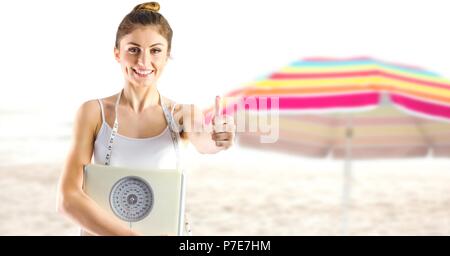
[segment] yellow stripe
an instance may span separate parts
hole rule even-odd
[[[413,83],[401,81],[395,79],[382,77],[380,77],[375,80],[377,80],[376,84],[379,85],[389,85],[394,87],[403,89],[408,90],[430,94],[443,97],[450,97],[450,90],[448,89],[441,88],[428,86],[426,85],[421,85]]]
[[[331,72],[329,73],[336,72],[359,72],[371,70],[377,70],[397,75],[429,81],[443,83],[449,83],[450,85],[450,80],[443,78],[435,77],[423,74],[410,73],[405,71],[398,70],[394,70],[374,65],[360,65],[362,66],[334,67],[286,67],[281,69],[279,73],[285,73],[292,74],[296,73],[300,74],[305,73],[310,73],[317,74]]]
[[[374,76],[370,77],[358,78],[345,78],[323,79],[308,79],[286,80],[267,80],[256,82],[255,86],[264,88],[267,87],[285,87],[289,88],[291,87],[314,88],[324,88],[331,86],[359,85],[363,88],[365,87],[370,88],[367,86],[371,84],[378,85],[385,85],[408,90],[431,94],[439,96],[450,97],[450,90],[448,89],[433,87],[425,85],[421,85],[414,83],[401,81],[396,79]]]
[[[411,125],[378,125],[376,126],[358,126],[353,128],[354,136],[355,138],[361,136],[366,136],[370,135],[372,136],[376,136],[387,135],[385,136],[394,135],[405,136],[409,135],[413,135],[423,137],[419,130],[415,126]],[[345,127],[336,127],[336,133],[340,136],[344,136],[345,138],[346,129]]]

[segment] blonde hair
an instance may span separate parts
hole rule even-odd
[[[159,3],[155,2],[147,2],[136,5],[131,12],[126,15],[121,22],[117,30],[116,36],[115,47],[119,50],[120,41],[122,37],[130,33],[134,30],[139,26],[148,26],[146,25],[154,26],[158,29],[158,33],[162,35],[166,39],[168,43],[168,53],[170,53],[171,47],[171,43],[173,35],[173,32],[168,22],[163,15],[159,13],[160,7]]]

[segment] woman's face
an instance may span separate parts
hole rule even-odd
[[[140,26],[127,35],[123,36],[119,43],[119,49],[115,48],[114,51],[116,60],[120,63],[125,79],[135,86],[145,86],[156,85],[156,82],[164,68],[167,62],[168,56],[168,42],[163,36],[159,34],[156,28],[152,26]]]

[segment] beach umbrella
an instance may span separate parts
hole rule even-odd
[[[343,196],[343,207],[347,208],[350,194],[351,160],[356,159],[418,157],[429,156],[450,157],[450,81],[435,73],[419,67],[383,61],[367,57],[350,58],[309,58],[298,61],[257,81],[250,83],[227,94],[224,112],[237,114],[245,110],[247,123],[257,122],[261,116],[274,111],[278,111],[279,137],[275,143],[261,143],[260,139],[262,131],[238,133],[239,145],[264,150],[272,150],[314,157],[345,158]],[[347,216],[343,215],[343,229],[346,230]],[[246,104],[250,98],[257,104]]]

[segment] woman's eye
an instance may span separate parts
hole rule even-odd
[[[151,49],[151,51],[149,51],[153,54],[156,54],[161,52],[161,49],[155,48],[156,49]]]
[[[139,49],[135,47],[131,48],[130,47],[128,51],[133,54],[135,54],[139,52]]]

